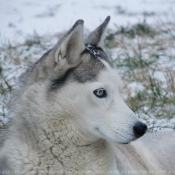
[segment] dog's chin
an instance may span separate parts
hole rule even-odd
[[[126,145],[130,143],[132,141],[128,141],[126,142],[116,142],[117,144],[121,144]]]
[[[116,142],[119,144],[126,144],[126,145],[132,142],[133,141],[137,140],[137,138],[133,138],[127,141]]]
[[[126,145],[133,141],[134,140],[136,139],[129,139],[126,141],[121,140],[123,141],[116,140],[113,140],[109,139],[116,144],[119,144]]]
[[[95,128],[96,131],[98,135],[99,136],[104,139],[108,141],[112,142],[116,144],[126,144],[126,145],[130,143],[130,142],[135,140],[138,138],[128,138],[127,140],[123,140],[123,138],[118,138],[117,140],[114,136],[114,139],[113,137],[109,137],[103,132],[98,128]]]

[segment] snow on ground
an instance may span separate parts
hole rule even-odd
[[[148,23],[154,23],[158,20],[165,20],[168,18],[168,14],[175,12],[175,0],[82,0],[84,1],[76,0],[65,0],[67,1],[55,0],[50,1],[44,0],[0,0],[0,16],[1,20],[0,27],[0,31],[1,39],[7,39],[11,41],[20,41],[28,35],[32,35],[34,31],[41,35],[48,33],[52,33],[61,32],[70,28],[71,25],[78,19],[83,19],[85,22],[85,26],[90,30],[92,30],[102,21],[109,15],[111,16],[111,21],[109,25],[110,28],[114,28],[116,24],[117,25],[125,25],[129,23],[134,23],[139,21],[143,21],[145,15]],[[174,20],[173,18],[168,20]]]

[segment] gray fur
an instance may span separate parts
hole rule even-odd
[[[95,81],[97,77],[97,76],[102,69],[105,69],[105,67],[102,62],[93,56],[86,50],[84,50],[81,55],[83,59],[85,57],[86,59],[89,58],[89,60],[88,62],[84,62],[82,61],[78,66],[67,71],[65,75],[63,77],[55,79],[52,80],[51,85],[51,89],[56,89],[61,86],[63,86],[66,81],[69,80],[76,81],[80,83],[85,83],[89,81],[90,82]],[[107,60],[107,56],[102,52],[104,51],[100,51],[99,50],[101,59],[103,59]]]
[[[8,162],[6,158],[1,158],[0,163],[0,175],[4,175],[7,174],[12,175],[13,174],[11,170],[9,164],[8,166]]]
[[[22,83],[21,87],[25,89],[25,87],[29,86],[34,82],[43,80],[50,76],[52,76],[52,77],[49,90],[53,90],[58,88],[56,87],[62,86],[66,80],[71,79],[78,82],[83,83],[87,82],[88,81],[95,81],[97,76],[99,73],[101,69],[105,68],[103,64],[100,60],[104,60],[109,63],[111,67],[115,67],[112,61],[108,58],[106,54],[101,48],[97,47],[99,41],[100,43],[102,38],[101,38],[107,24],[109,22],[109,18],[107,18],[108,20],[105,20],[105,26],[103,26],[103,24],[99,26],[96,30],[101,30],[97,40],[96,43],[91,42],[90,39],[94,34],[94,32],[91,33],[89,39],[90,45],[91,43],[95,44],[97,44],[92,46],[94,51],[99,53],[98,58],[99,56],[99,59],[92,54],[87,48],[87,43],[85,47],[85,48],[79,56],[82,56],[87,55],[85,56],[90,58],[88,62],[84,61],[85,62],[82,61],[79,63],[80,65],[74,67],[67,70],[62,74],[51,75],[54,72],[50,72],[50,67],[48,67],[47,63],[51,56],[53,57],[53,53],[55,49],[59,46],[66,36],[71,33],[71,32],[76,25],[77,23],[65,34],[65,36],[60,39],[56,46],[48,51],[33,65],[20,77],[20,84]],[[53,61],[52,66],[53,66],[53,68],[55,63]],[[21,90],[20,88],[20,92],[21,94]]]
[[[98,56],[100,58],[95,57],[90,51],[86,49],[81,53],[82,58],[90,59],[89,60],[88,62],[84,61],[83,61],[76,67],[67,71],[65,75],[62,77],[57,79],[53,79],[51,83],[51,88],[52,90],[64,85],[64,83],[68,80],[76,81],[80,83],[92,82],[96,80],[97,78],[97,76],[101,70],[105,69],[105,67],[103,63],[100,61],[102,60],[106,61],[111,67],[115,67],[114,66],[112,62],[107,56],[102,49],[94,47],[95,51],[99,53]]]

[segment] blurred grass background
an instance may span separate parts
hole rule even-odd
[[[105,40],[108,55],[114,60],[124,84],[123,97],[128,105],[138,116],[142,120],[148,125],[150,131],[157,131],[163,129],[175,129],[175,53],[174,49],[175,43],[175,23],[166,23],[160,22],[154,25],[154,27],[148,25],[146,19],[133,25],[121,26],[116,26],[116,30],[108,30]],[[49,49],[52,48],[61,34],[39,36],[36,32],[31,36],[27,36],[25,43],[15,43],[5,42],[1,44],[0,49],[0,123],[0,127],[4,128],[8,120],[8,102],[12,91],[15,86],[15,83],[20,74],[31,64],[37,60]]]

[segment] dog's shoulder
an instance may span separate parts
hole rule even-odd
[[[175,167],[173,170],[172,168],[175,163],[175,158],[171,155],[174,155],[175,146],[174,142],[175,136],[175,132],[173,131],[161,131],[163,132],[150,133],[146,134],[141,138],[131,143],[131,145],[134,149],[137,154],[141,157],[143,162],[144,162],[145,166],[149,168],[149,169],[160,170],[160,169],[165,170],[171,172],[175,170]],[[154,165],[151,163],[154,162]]]

